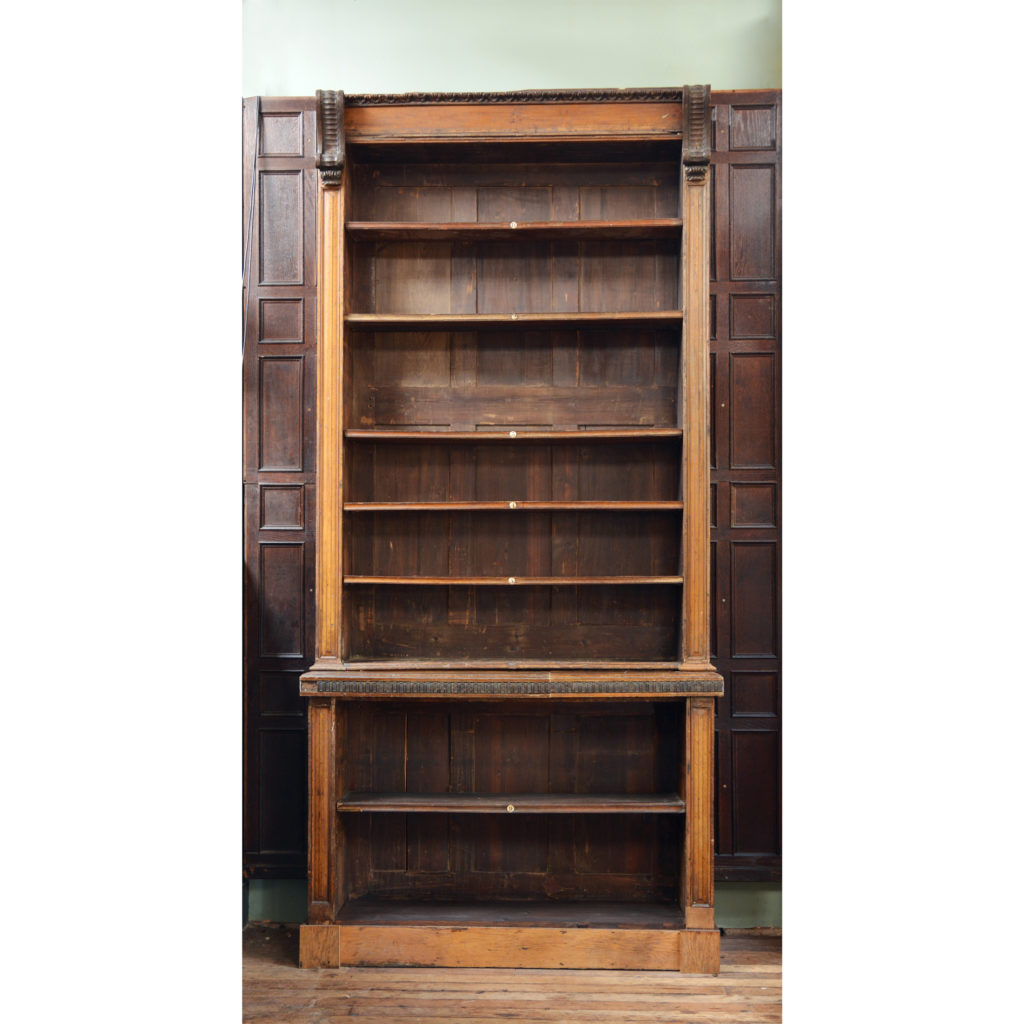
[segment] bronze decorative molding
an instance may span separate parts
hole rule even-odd
[[[710,85],[686,86],[682,92],[683,116],[683,160],[686,181],[694,183],[702,183],[707,180],[708,172],[711,156],[711,118]]]
[[[317,164],[324,187],[338,187],[341,183],[342,171],[345,159],[344,120],[345,94],[341,91],[325,90],[317,90]]]
[[[423,92],[399,94],[352,94],[346,98],[350,106],[401,105],[448,103],[473,103],[484,104],[507,103],[636,102],[680,102],[684,91],[678,88],[597,89],[551,90],[529,90],[505,92]]]

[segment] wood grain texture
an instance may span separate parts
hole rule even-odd
[[[683,471],[683,573],[687,580],[684,596],[682,658],[685,664],[710,665],[710,577],[709,554],[710,524],[709,509],[710,479],[709,322],[709,267],[710,253],[709,186],[707,180],[691,180],[683,173],[681,185],[684,220],[684,234],[681,288],[686,316],[683,328],[682,421],[686,440]]]
[[[314,123],[311,99],[244,101],[243,194],[244,307],[242,320],[244,573],[243,594],[243,684],[244,692],[243,807],[244,870],[247,878],[302,877],[306,870],[306,722],[296,680],[314,657],[315,443],[316,316]],[[262,182],[266,175],[282,171],[289,175]],[[278,283],[283,276],[302,283]]]
[[[511,103],[486,106],[470,103],[443,103],[423,105],[347,106],[345,112],[345,135],[350,142],[402,142],[424,138],[434,142],[469,140],[487,141],[506,140],[511,142],[547,139],[570,141],[585,139],[649,139],[679,135],[681,128],[681,105],[677,102],[624,102],[611,104],[563,103]]]
[[[684,930],[679,933],[679,968],[680,973],[718,975],[720,968],[720,952],[721,936],[717,929],[712,928],[707,930]]]
[[[579,929],[494,927],[392,926],[340,926],[341,964],[353,966],[485,967],[644,970],[679,970],[679,933],[671,931],[615,929]]]
[[[333,920],[339,903],[340,883],[337,873],[339,838],[335,810],[338,798],[336,780],[338,759],[337,714],[334,702],[324,699],[309,701],[308,717],[309,730],[309,923]]]
[[[682,895],[687,928],[709,929],[714,927],[713,830],[714,785],[713,774],[715,700],[704,697],[690,697],[686,702],[684,749],[685,753],[684,796],[687,808],[683,854],[684,864],[682,871],[684,882]]]
[[[777,1024],[781,1019],[781,938],[724,935],[721,940],[720,974],[697,976],[664,971],[414,968],[342,968],[331,971],[303,971],[298,966],[299,945],[298,928],[250,926],[243,932],[243,1020],[249,1024],[309,1024],[337,1017],[378,1021],[404,1019],[430,1024],[493,1024],[498,1021],[531,1022],[583,1022],[612,1021],[618,1024],[691,1020],[703,1024]]]
[[[713,257],[712,294],[717,304],[717,330],[711,344],[714,389],[712,471],[718,513],[711,532],[716,552],[713,583],[714,663],[725,678],[726,698],[717,708],[716,821],[716,876],[719,880],[778,881],[781,876],[780,777],[781,684],[781,529],[783,516],[781,375],[783,371],[781,252],[782,105],[780,92],[716,93],[716,129],[713,155]]]
[[[343,310],[344,252],[343,233],[347,174],[343,173],[343,187],[318,189],[319,367],[317,397],[317,470],[318,474],[316,603],[317,613],[316,659],[320,664],[343,657],[343,591],[341,586],[343,541],[342,493],[341,486],[344,471],[343,428],[344,333]]]
[[[643,813],[681,814],[685,812],[684,801],[677,795],[568,794],[504,793],[499,795],[434,793],[348,793],[338,803],[338,810],[346,812],[435,813],[545,814],[550,813],[632,814]]]
[[[303,968],[336,968],[341,966],[341,953],[340,930],[337,926],[320,924],[305,924],[299,928],[299,966]]]

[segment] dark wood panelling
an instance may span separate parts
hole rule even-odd
[[[303,340],[303,300],[299,298],[287,298],[271,299],[259,299],[259,340],[271,342],[289,342],[301,344]]]
[[[243,237],[250,222],[249,199],[254,168],[257,180],[245,286],[243,380],[244,436],[245,612],[244,635],[244,868],[249,877],[304,877],[306,869],[306,708],[298,694],[298,677],[312,659],[315,478],[313,461],[315,370],[315,193],[313,100],[264,100],[258,154],[255,164],[256,101],[244,101]]]
[[[287,229],[301,223],[303,204],[303,176],[301,170],[260,170],[258,184],[260,211],[259,284],[303,284],[303,237],[301,232]]]
[[[733,835],[736,848],[753,855],[772,855],[779,849],[780,839],[779,814],[779,733],[775,731],[751,731],[734,727],[732,731],[732,776],[744,780],[734,795],[733,818]]]
[[[712,93],[715,105],[712,282],[716,313],[712,345],[712,477],[714,488],[713,662],[725,678],[725,699],[717,703],[716,810],[716,876],[722,880],[771,880],[780,878],[779,743],[781,720],[780,662],[781,386],[781,108],[779,92]]]
[[[775,467],[778,447],[776,425],[778,410],[776,375],[776,354],[770,352],[748,353],[730,353],[729,361],[731,410],[729,466],[733,469],[771,469]]]
[[[729,222],[730,278],[734,281],[761,281],[774,279],[776,275],[775,217],[776,169],[774,164],[734,164],[729,166]]]

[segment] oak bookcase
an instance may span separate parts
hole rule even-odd
[[[309,909],[299,955],[304,966],[381,965],[642,968],[717,973],[719,947],[713,907],[712,783],[714,702],[723,685],[709,660],[709,96],[704,86],[666,90],[354,97],[318,92],[317,659],[300,683],[309,704]]]

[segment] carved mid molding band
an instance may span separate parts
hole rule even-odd
[[[661,681],[621,680],[595,682],[591,681],[525,682],[515,681],[483,682],[433,681],[428,682],[387,680],[370,681],[335,680],[316,680],[315,685],[318,693],[383,694],[419,694],[423,695],[446,694],[468,695],[565,693],[569,694],[640,693],[704,694],[721,695],[723,683],[715,680]]]
[[[345,157],[344,126],[344,115],[345,97],[344,92],[331,90],[317,90],[317,164],[324,187],[339,187],[341,180]]]
[[[683,87],[683,161],[686,181],[696,183],[704,183],[707,179],[711,155],[711,118],[710,85]]]

